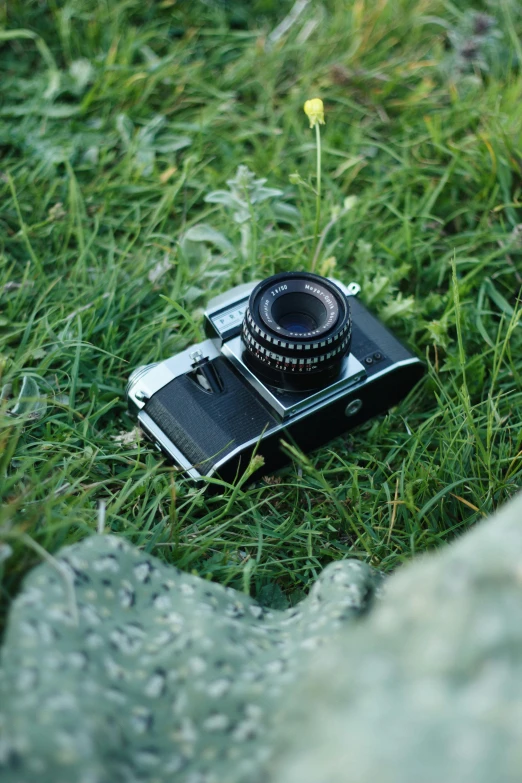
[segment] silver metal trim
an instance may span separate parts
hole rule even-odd
[[[246,442],[227,454],[226,456],[215,464],[210,472],[206,476],[211,477],[227,462],[242,451],[247,449],[259,442],[261,438],[261,435]],[[372,383],[378,378],[389,373],[394,369],[413,364],[423,364],[418,358],[413,357],[409,359],[397,362],[390,367],[381,371],[366,379],[366,382],[361,384],[360,388],[364,388]],[[313,408],[301,412],[297,415],[264,432],[263,439],[266,435],[276,433],[284,430],[289,424],[298,421],[313,412]],[[328,400],[331,402],[343,397],[345,393],[341,393]],[[354,390],[352,385],[345,390],[348,393]],[[313,407],[316,408],[320,407],[320,401]]]
[[[205,318],[210,319],[219,311],[240,302],[243,299],[249,297],[251,293],[260,280],[255,281],[236,286],[224,293],[210,299],[204,312]]]
[[[208,339],[200,343],[196,344],[160,363],[153,365],[147,372],[140,374],[133,380],[132,374],[129,383],[129,388],[127,394],[130,408],[135,412],[142,409],[150,398],[158,391],[177,377],[191,371],[194,360],[194,353],[199,352],[203,357],[207,356],[210,360],[221,356],[221,352],[213,340]]]
[[[157,365],[159,363],[150,363],[148,364],[139,366],[135,368],[129,377],[128,381],[125,388],[125,393],[127,397],[132,388],[138,381],[142,377]]]
[[[301,411],[312,409],[325,400],[339,395],[339,393],[359,382],[362,378],[366,377],[366,371],[363,365],[351,354],[347,357],[344,369],[338,380],[327,387],[307,394],[305,398],[293,399],[291,394],[286,395],[282,398],[265,386],[262,382],[244,363],[242,359],[243,350],[241,337],[236,337],[226,342],[222,347],[222,354],[228,358],[249,384],[273,409],[279,416],[285,419]]]
[[[140,411],[137,418],[140,425],[156,444],[172,458],[174,462],[192,478],[197,480],[203,478],[203,475],[189,462],[185,456],[155,423],[147,413]]]
[[[356,296],[361,292],[361,287],[358,283],[353,281],[346,285],[337,279],[333,277],[328,277],[329,280],[340,288],[346,296]]]

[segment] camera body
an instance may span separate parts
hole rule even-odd
[[[306,273],[287,273],[256,283],[243,284],[210,301],[204,316],[207,339],[159,363],[138,367],[130,377],[127,390],[130,411],[145,434],[164,454],[194,480],[215,476],[231,482],[245,470],[254,452],[264,456],[263,473],[269,473],[290,461],[280,447],[281,438],[297,444],[305,453],[317,448],[335,437],[397,404],[421,378],[425,367],[357,298],[360,288],[355,282],[346,287],[339,282]]]

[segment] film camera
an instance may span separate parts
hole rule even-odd
[[[207,339],[159,363],[139,367],[131,374],[127,389],[130,410],[144,432],[168,458],[195,480],[216,475],[230,482],[246,468],[255,450],[265,458],[264,473],[282,466],[289,458],[280,450],[280,439],[286,439],[309,451],[398,403],[423,375],[423,364],[356,299],[360,288],[355,282],[346,287],[339,282],[306,272],[280,273],[260,282],[241,285],[210,301],[204,317]]]

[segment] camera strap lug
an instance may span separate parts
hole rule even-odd
[[[348,295],[352,296],[356,296],[360,293],[361,289],[361,286],[356,282],[351,282],[347,287],[347,291]]]

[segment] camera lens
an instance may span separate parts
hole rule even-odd
[[[339,374],[345,357],[349,351],[351,335],[351,321],[348,300],[342,291],[331,281],[312,273],[301,272],[278,274],[260,283],[252,292],[243,323],[242,337],[245,347],[244,359],[251,369],[268,383],[279,388],[297,391],[309,390],[327,385]]]

